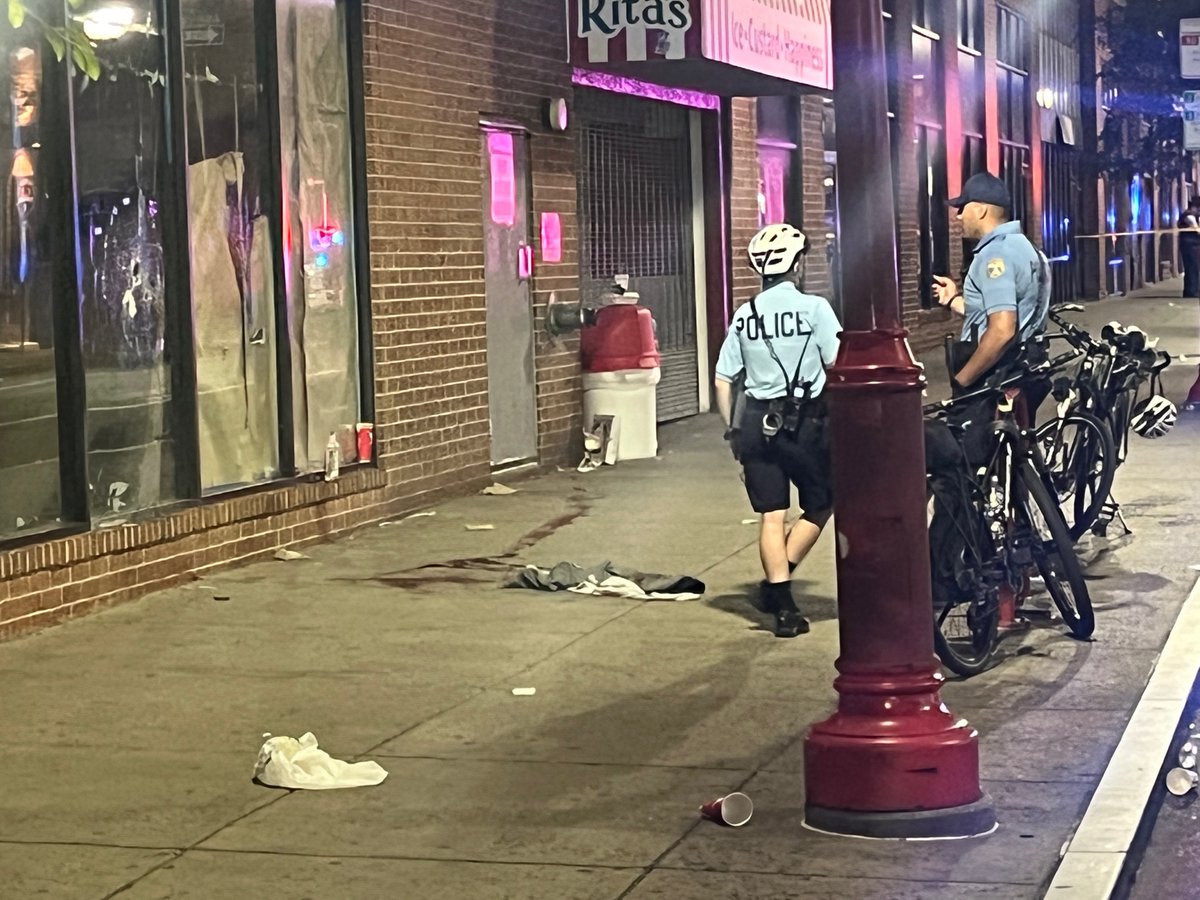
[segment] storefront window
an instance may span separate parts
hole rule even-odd
[[[4,61],[9,102],[0,107],[0,130],[8,144],[0,154],[5,170],[4,205],[0,215],[0,537],[52,525],[61,512],[56,365],[52,312],[53,292],[48,249],[49,213],[52,205],[67,199],[57,195],[47,171],[51,153],[63,158],[69,148],[47,140],[43,73],[45,47],[32,21],[20,29],[4,28],[0,48]]]
[[[184,0],[182,11],[187,106],[188,200],[201,479],[204,490],[220,490],[267,480],[279,474],[276,332],[268,204],[264,202],[263,187],[276,171],[269,154],[269,125],[262,108],[253,0],[234,0],[218,5],[209,0]]]
[[[353,201],[345,6],[332,0],[279,0],[277,6],[281,141],[284,202],[284,262],[293,355],[294,433],[297,467],[302,471],[321,470],[330,434],[339,435],[346,459],[354,459],[352,433],[360,415],[358,322],[352,213]]]
[[[342,464],[357,461],[355,426],[364,416],[360,309],[358,184],[352,158],[351,72],[345,7],[336,0],[84,0],[26,8],[28,0],[11,0],[0,48],[8,74],[9,102],[0,113],[0,133],[11,136],[0,154],[8,173],[0,222],[0,542],[26,531],[119,518],[167,503],[324,468],[331,434],[343,444]],[[172,20],[183,33],[164,34]]]
[[[87,387],[86,435],[90,509],[94,518],[149,508],[174,497],[174,443],[170,373],[165,343],[167,311],[165,261],[159,214],[163,176],[164,52],[155,5],[146,2],[120,7],[125,14],[118,20],[107,0],[88,0],[76,11],[92,39],[100,77],[94,81],[83,72],[75,71],[73,109],[76,169],[82,357]]]

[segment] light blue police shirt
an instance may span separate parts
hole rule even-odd
[[[999,226],[981,240],[976,248],[963,286],[964,302],[964,322],[960,340],[980,339],[987,330],[989,315],[1010,310],[1018,313],[1018,341],[1024,341],[1044,332],[1048,308],[1041,290],[1043,273],[1041,258],[1036,249],[1021,231],[1020,222],[1010,221]]]
[[[812,397],[820,396],[826,382],[825,367],[833,364],[838,351],[841,325],[826,298],[801,292],[792,282],[784,281],[757,295],[754,302],[761,322],[754,320],[750,303],[743,304],[735,313],[718,358],[716,374],[720,380],[731,381],[745,368],[746,374],[746,393],[759,400],[769,400],[785,396],[789,384],[800,362],[800,384],[812,383]],[[764,329],[774,348],[782,367],[772,357],[763,338]],[[803,390],[798,388],[796,394],[802,396]]]

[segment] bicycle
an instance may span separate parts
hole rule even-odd
[[[998,417],[991,427],[996,441],[986,465],[972,473],[963,452],[957,472],[930,475],[930,496],[939,507],[931,524],[931,531],[939,513],[950,516],[963,545],[953,560],[953,596],[946,596],[945,572],[937,566],[939,547],[931,540],[931,555],[935,572],[941,572],[935,586],[934,625],[935,650],[950,671],[969,678],[989,667],[999,645],[1000,592],[1006,589],[1019,596],[1029,592],[1032,571],[1036,570],[1068,627],[1077,638],[1089,638],[1096,626],[1090,595],[1038,443],[1031,429],[1018,425],[1014,411],[1015,388],[1032,374],[1026,371],[963,396],[925,406],[926,417],[945,419],[956,405],[988,397],[996,397]],[[1038,368],[1038,372],[1063,364],[1058,360]],[[949,496],[956,485],[960,497]]]
[[[1170,355],[1153,350],[1141,329],[1127,329],[1115,322],[1105,325],[1100,342],[1063,317],[1063,313],[1083,311],[1078,304],[1063,304],[1052,309],[1049,316],[1061,329],[1052,339],[1064,339],[1082,353],[1082,361],[1073,379],[1056,380],[1053,391],[1057,405],[1057,416],[1037,429],[1056,491],[1065,503],[1070,502],[1069,526],[1075,541],[1089,531],[1102,536],[1115,518],[1130,532],[1111,493],[1116,472],[1128,456],[1130,420],[1141,386],[1148,380],[1155,382],[1170,361]],[[1067,441],[1062,435],[1069,433],[1068,422],[1075,430]]]

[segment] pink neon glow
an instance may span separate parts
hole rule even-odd
[[[785,175],[787,163],[786,154],[760,147],[760,166],[764,207],[762,211],[763,225],[781,223],[785,221],[786,215],[785,190]]]
[[[720,98],[716,95],[698,91],[667,87],[622,76],[578,68],[574,68],[572,74],[572,80],[575,84],[607,91],[663,101],[699,109],[718,110],[720,106]]]
[[[514,141],[511,132],[488,132],[487,141],[489,158],[491,182],[490,213],[491,220],[497,225],[511,226],[515,223],[516,213],[516,189],[514,147]]]
[[[527,280],[532,277],[534,260],[533,247],[529,245],[521,245],[518,250],[518,277],[523,280]]]
[[[549,263],[560,263],[562,258],[562,244],[561,221],[559,214],[552,212],[543,212],[541,216],[541,225],[540,229],[542,256],[543,261]]]

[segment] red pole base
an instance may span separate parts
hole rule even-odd
[[[938,692],[943,681],[933,649],[933,623],[926,513],[926,488],[921,391],[925,381],[901,331],[846,332],[829,383],[838,561],[838,598],[841,653],[837,662],[838,711],[810,729],[805,745],[806,817],[809,825],[822,830],[876,837],[961,837],[988,833],[995,825],[994,814],[980,787],[977,732],[943,705]]]
[[[840,695],[839,711],[810,729],[805,748],[807,822],[817,829],[878,837],[927,837],[987,834],[995,824],[994,814],[980,787],[977,733],[967,722],[954,716],[940,701],[941,674],[930,671],[903,675],[870,674],[842,675],[834,683]],[[947,831],[946,824],[966,817],[966,821]]]

